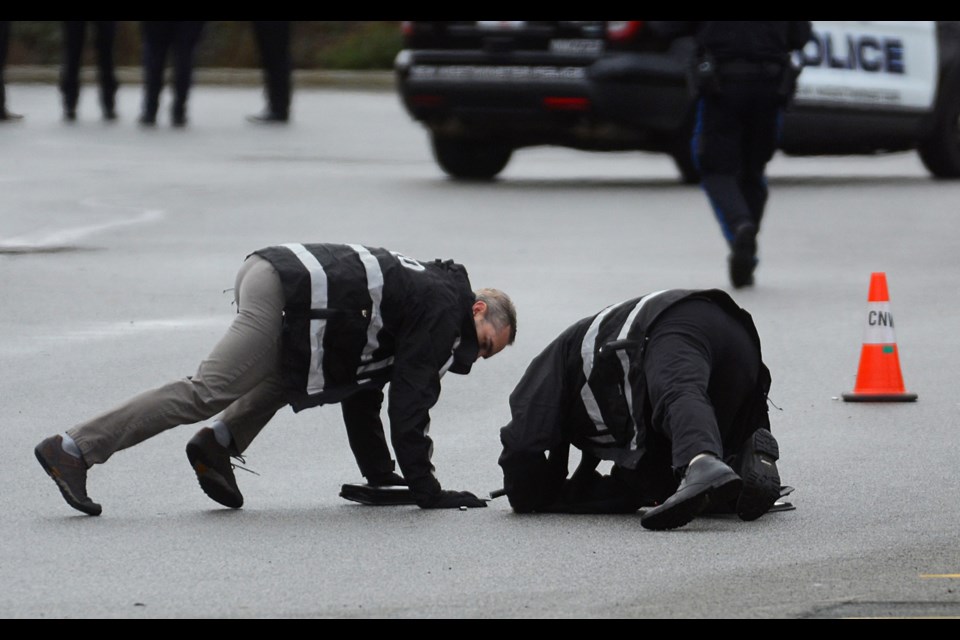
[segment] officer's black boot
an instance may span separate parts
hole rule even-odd
[[[732,244],[732,252],[729,258],[729,272],[731,283],[737,289],[754,285],[753,275],[757,262],[756,254],[757,246],[756,240],[757,228],[753,223],[744,223],[737,228]]]
[[[176,102],[171,109],[171,124],[175,127],[183,127],[187,125],[186,106],[184,102]]]
[[[111,121],[116,120],[117,116],[115,106],[115,99],[116,87],[104,89],[101,95],[101,106],[104,120]]]
[[[152,126],[156,125],[157,114],[159,106],[159,97],[148,96],[144,101],[143,106],[139,120],[139,123],[144,126]]]

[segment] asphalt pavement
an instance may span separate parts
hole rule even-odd
[[[473,285],[500,287],[512,295],[520,312],[517,343],[466,376],[447,376],[433,416],[434,464],[443,487],[485,494],[500,487],[498,429],[509,420],[508,395],[532,358],[564,328],[612,303],[662,288],[728,288],[722,238],[700,189],[682,185],[669,158],[639,153],[598,154],[551,148],[520,150],[499,180],[485,185],[449,181],[434,164],[423,129],[409,119],[390,86],[303,86],[295,95],[291,124],[261,127],[244,120],[263,105],[256,85],[199,84],[190,100],[188,128],[171,129],[164,110],[156,129],[138,127],[139,85],[121,87],[117,122],[101,122],[93,87],[84,88],[77,123],[63,123],[55,85],[11,80],[7,105],[26,118],[0,126],[0,384],[5,461],[0,470],[0,616],[7,618],[843,618],[960,617],[958,360],[960,183],[932,180],[912,152],[873,157],[776,158],[770,168],[771,200],[762,234],[756,287],[732,293],[755,317],[772,376],[772,423],[782,451],[780,471],[796,509],[748,523],[725,517],[700,518],[681,530],[651,533],[630,516],[516,515],[502,497],[482,509],[443,511],[357,505],[338,497],[340,484],[359,481],[337,407],[279,413],[246,453],[251,474],[237,471],[246,501],[241,511],[223,510],[201,492],[182,449],[200,425],[181,426],[118,454],[89,473],[88,490],[104,511],[94,519],[68,508],[33,456],[35,444],[131,396],[192,372],[231,321],[233,277],[248,252],[281,242],[355,242],[397,250],[419,259],[452,258],[467,265]],[[840,397],[854,386],[865,327],[868,286],[872,272],[886,273],[905,386],[919,397],[915,403],[846,403]]]

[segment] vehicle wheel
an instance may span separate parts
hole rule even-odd
[[[701,178],[700,173],[695,164],[688,149],[677,153],[672,156],[675,164],[680,173],[682,182],[689,185],[699,184]]]
[[[960,178],[960,86],[955,85],[939,107],[936,124],[932,134],[928,139],[921,141],[918,150],[922,162],[932,175],[938,178],[953,179]]]
[[[452,178],[470,180],[491,180],[503,170],[511,158],[513,150],[509,147],[499,143],[482,140],[436,136],[432,137],[432,146],[435,158],[440,167]]]

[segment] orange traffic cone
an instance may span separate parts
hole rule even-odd
[[[917,395],[905,391],[894,332],[894,324],[892,315],[889,309],[889,297],[885,273],[872,272],[868,301],[867,322],[854,392],[842,396],[845,401],[871,402],[884,401],[901,401],[908,402],[917,400]]]

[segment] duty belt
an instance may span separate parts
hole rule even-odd
[[[717,61],[716,66],[720,75],[754,76],[775,77],[782,73],[784,66],[782,63],[770,61],[764,62],[760,62],[737,60],[731,60],[727,61]]]

